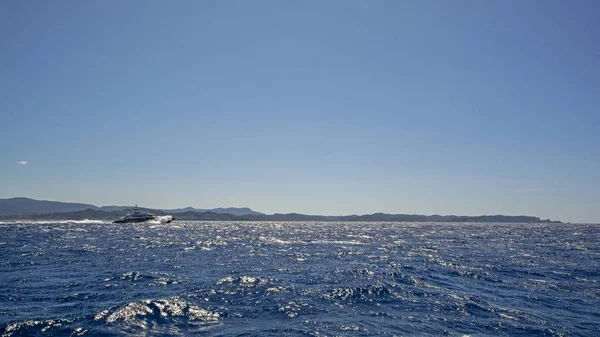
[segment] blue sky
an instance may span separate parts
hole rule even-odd
[[[525,214],[566,221],[600,222],[600,22],[598,1],[239,1],[1,1],[0,9],[0,197],[26,196],[41,199],[87,202],[99,205],[136,203],[148,207],[200,207],[247,206],[266,213],[359,214],[378,212],[433,214]]]

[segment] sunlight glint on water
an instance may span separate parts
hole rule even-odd
[[[141,335],[183,336],[193,334],[228,336],[242,335],[312,335],[317,336],[356,335],[438,335],[461,336],[499,335],[594,336],[600,329],[600,226],[594,225],[530,224],[329,223],[184,222],[120,225],[99,222],[14,223],[0,223],[0,335],[5,336],[42,335],[80,335],[84,336]]]

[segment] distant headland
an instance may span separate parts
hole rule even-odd
[[[350,215],[330,216],[301,214],[297,213],[276,214],[266,214],[254,211],[248,207],[237,208],[233,207],[227,208],[201,209],[190,207],[174,209],[156,209],[140,208],[157,215],[175,215],[177,220],[230,221],[352,221],[403,222],[466,222],[489,223],[557,223],[561,222],[532,216],[488,215],[475,216],[441,215],[395,214],[378,213],[362,215]],[[0,199],[0,220],[110,220],[114,220],[130,212],[134,206],[96,206],[91,204],[38,200],[22,197]]]

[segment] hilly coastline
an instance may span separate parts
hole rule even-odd
[[[228,221],[360,221],[405,222],[460,222],[539,223],[560,223],[560,221],[544,220],[538,217],[530,216],[490,215],[472,216],[442,215],[392,214],[379,213],[360,215],[330,216],[289,213],[284,214],[278,213],[270,215],[254,211],[247,207],[235,208],[200,209],[189,207],[178,209],[156,209],[140,208],[143,210],[158,215],[174,215],[177,220]],[[88,204],[76,203],[67,203],[52,201],[43,201],[26,198],[13,198],[9,199],[0,199],[0,220],[102,220],[109,221],[117,219],[129,213],[134,206],[104,206],[100,207]]]
[[[131,210],[135,207],[134,205],[124,206],[115,205],[105,206],[97,206],[90,204],[40,200],[23,197],[17,197],[6,199],[0,199],[0,216],[7,215],[45,215],[57,213],[64,213],[77,212],[87,210],[93,210],[107,212],[119,212]],[[177,214],[191,211],[196,212],[206,212],[223,213],[237,215],[262,215],[264,213],[256,212],[247,207],[236,207],[205,209],[201,209],[190,207],[176,209],[167,209],[153,210],[154,213],[163,212],[170,214]]]

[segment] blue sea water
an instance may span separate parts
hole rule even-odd
[[[222,336],[600,336],[600,225],[415,223],[185,222],[116,225],[108,223],[85,222],[0,223],[0,336],[173,336],[201,335]]]

